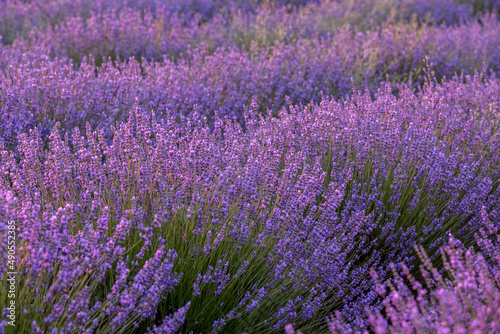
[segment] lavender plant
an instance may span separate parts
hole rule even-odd
[[[500,301],[499,274],[499,258],[498,211],[491,212],[495,222],[490,222],[486,209],[482,208],[484,226],[476,237],[480,252],[472,248],[466,249],[459,241],[450,236],[448,243],[441,252],[445,266],[441,272],[435,268],[421,245],[416,248],[422,263],[419,268],[424,282],[415,279],[406,265],[401,264],[407,283],[394,268],[394,278],[392,282],[381,283],[376,272],[372,270],[371,275],[375,281],[377,291],[383,299],[383,314],[379,311],[369,311],[370,329],[375,333],[421,333],[464,332],[493,333],[500,330],[498,308]],[[333,317],[329,326],[331,333],[364,333],[367,329],[355,328],[342,322],[341,316]],[[387,286],[391,291],[386,296]]]

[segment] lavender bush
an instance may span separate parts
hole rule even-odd
[[[498,302],[498,213],[500,209],[500,94],[499,21],[493,13],[496,3],[415,1],[320,1],[244,2],[206,1],[178,2],[86,1],[69,2],[9,1],[2,3],[0,66],[0,282],[1,333],[261,333],[299,330],[305,333],[345,331],[405,332],[449,330],[452,319],[464,318],[461,329],[494,330],[491,324],[499,317],[490,306]],[[16,328],[9,324],[8,273],[16,270]],[[16,261],[8,263],[9,233],[15,223]],[[472,310],[485,310],[478,317]]]
[[[476,237],[480,252],[476,252],[473,248],[465,249],[459,241],[450,236],[447,244],[441,251],[445,269],[440,271],[435,268],[422,247],[417,245],[416,249],[421,261],[420,270],[425,285],[412,275],[409,268],[403,263],[401,265],[407,284],[393,265],[394,278],[391,282],[381,283],[376,272],[372,270],[371,275],[375,282],[377,291],[383,299],[382,308],[384,315],[378,310],[368,310],[370,328],[346,324],[338,313],[330,319],[329,328],[331,333],[369,333],[368,328],[374,333],[456,333],[494,333],[500,331],[498,307],[500,300],[499,268],[500,238],[496,224],[491,223],[483,207],[483,227],[480,235]],[[292,324],[287,324],[284,331],[288,334],[302,333],[294,330]],[[498,211],[493,211],[494,219],[498,222]],[[385,295],[387,287],[391,288],[389,294]]]
[[[500,238],[497,225],[491,222],[483,209],[484,226],[479,236],[476,236],[480,252],[476,252],[473,248],[465,249],[458,241],[451,237],[441,253],[445,264],[445,272],[440,272],[434,267],[421,246],[416,248],[422,261],[420,270],[426,285],[422,285],[404,264],[401,265],[409,284],[404,282],[402,277],[394,270],[394,283],[380,284],[376,272],[371,272],[376,284],[376,289],[384,299],[383,306],[386,316],[382,316],[381,312],[372,312],[369,317],[371,328],[374,333],[440,333],[444,332],[481,333],[492,333],[500,331],[500,316],[498,309],[500,298],[499,266],[500,262]],[[330,329],[332,333],[361,333],[366,331],[343,324],[339,318],[332,318]],[[494,210],[494,219],[498,222],[498,212]],[[390,292],[386,297],[387,284],[390,288]]]

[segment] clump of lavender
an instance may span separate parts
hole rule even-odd
[[[178,256],[174,250],[166,251],[164,246],[159,247],[153,255],[135,267],[133,275],[127,267],[128,260],[123,261],[128,247],[126,240],[132,228],[132,222],[129,218],[130,212],[118,223],[108,238],[103,234],[99,227],[93,228],[91,223],[84,224],[79,231],[75,231],[74,218],[78,208],[68,203],[51,214],[46,210],[41,215],[40,194],[35,195],[38,199],[26,207],[21,216],[15,214],[11,211],[16,203],[15,199],[10,192],[2,192],[2,198],[6,198],[1,207],[2,217],[18,222],[19,248],[18,270],[21,278],[18,292],[17,305],[21,316],[15,330],[24,331],[49,331],[90,333],[96,331],[115,332],[155,315],[159,304],[165,294],[171,291],[179,282],[181,275],[173,272],[173,266]],[[103,215],[97,224],[108,225],[110,216]],[[110,268],[116,273],[110,282]],[[4,331],[9,329],[6,323],[1,325]],[[7,275],[1,275],[4,282]],[[97,295],[105,293],[100,299]]]
[[[436,270],[422,246],[415,246],[421,261],[419,279],[411,274],[409,268],[402,263],[403,276],[393,269],[394,278],[390,281],[381,282],[376,272],[372,270],[371,275],[375,282],[375,287],[382,299],[381,310],[368,310],[369,329],[376,334],[389,333],[495,333],[500,331],[500,316],[498,308],[500,304],[500,235],[498,231],[498,211],[493,211],[490,215],[494,221],[490,221],[483,206],[483,227],[477,236],[477,249],[463,247],[459,241],[450,236],[446,246],[440,249],[444,266],[443,270]],[[366,329],[356,328],[342,322],[342,318],[338,315],[332,318],[329,327],[332,333],[367,333]]]

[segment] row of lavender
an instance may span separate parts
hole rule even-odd
[[[0,3],[0,34],[7,45],[19,38],[26,38],[35,32],[45,32],[53,27],[56,31],[55,36],[61,38],[72,36],[80,40],[84,36],[79,36],[72,30],[76,24],[78,32],[83,26],[88,26],[88,30],[98,34],[103,27],[124,35],[133,31],[154,30],[158,39],[187,37],[200,41],[202,37],[216,41],[237,42],[238,35],[259,34],[275,34],[288,35],[313,29],[327,30],[348,23],[365,29],[382,22],[392,15],[399,20],[408,20],[412,14],[421,19],[431,20],[435,23],[453,24],[465,20],[469,20],[479,13],[485,13],[500,9],[500,2],[496,0],[481,0],[471,1],[447,0],[438,2],[430,0],[381,1],[365,0],[345,0],[341,1],[321,0],[283,0],[268,2],[259,0],[247,1],[208,0],[170,1],[148,0],[135,1],[125,0],[81,0],[73,1],[7,0]],[[181,48],[192,43],[177,43]],[[303,5],[297,7],[291,5]]]
[[[256,7],[256,12],[244,11],[233,3],[232,9],[215,15],[208,20],[198,12],[173,15],[171,7],[160,6],[155,2],[138,3],[131,7],[119,0],[115,5],[88,1],[66,3],[52,2],[20,2],[16,0],[3,3],[3,16],[0,21],[0,34],[4,42],[0,66],[4,68],[21,54],[32,51],[59,57],[69,57],[79,64],[85,56],[92,55],[100,62],[110,58],[125,60],[131,57],[160,61],[164,58],[177,59],[186,56],[188,51],[203,45],[208,53],[223,47],[242,47],[249,51],[253,47],[269,47],[279,43],[293,44],[303,39],[334,38],[339,28],[347,26],[355,27],[357,31],[371,30],[371,34],[378,30],[377,26],[397,25],[410,22],[421,23],[425,25],[443,21],[448,23],[471,22],[484,19],[478,12],[475,16],[471,6],[456,4],[452,1],[439,2],[424,0],[386,1],[357,0],[334,2],[328,0],[314,1],[304,7],[279,6],[273,3]],[[500,8],[500,4],[487,7]],[[411,19],[413,13],[415,20]]]
[[[256,102],[244,115],[246,128],[228,118],[215,117],[212,130],[201,113],[195,112],[181,126],[172,115],[160,117],[136,107],[125,122],[112,127],[108,123],[63,134],[59,123],[51,130],[47,145],[36,129],[20,134],[17,154],[3,146],[0,155],[1,228],[8,228],[4,222],[13,221],[17,225],[19,258],[16,269],[20,279],[18,303],[20,332],[51,333],[108,333],[128,331],[161,333],[186,332],[266,332],[280,329],[290,323],[304,332],[327,329],[325,318],[338,311],[338,317],[362,327],[366,321],[366,306],[375,311],[381,307],[368,269],[374,268],[382,282],[391,277],[389,264],[405,262],[407,266],[395,265],[395,271],[415,271],[418,261],[412,247],[416,243],[425,247],[438,260],[437,248],[446,244],[448,231],[468,247],[487,214],[496,224],[500,207],[500,112],[500,82],[482,73],[473,78],[457,79],[439,84],[428,81],[419,94],[403,84],[397,98],[390,83],[385,83],[375,95],[357,93],[343,102],[325,100],[305,108],[291,107],[276,118],[261,118]],[[5,257],[7,244],[3,237],[0,254]],[[0,299],[0,308],[5,309],[7,298]],[[105,136],[108,128],[113,138],[110,143]],[[475,302],[494,308],[480,298]]]
[[[3,49],[0,54],[9,64],[0,75],[0,141],[9,146],[15,145],[16,136],[37,125],[43,133],[48,133],[58,120],[63,128],[83,127],[86,121],[93,127],[99,125],[106,127],[124,119],[134,104],[163,117],[168,114],[190,117],[195,109],[204,114],[212,125],[215,113],[242,121],[244,112],[255,99],[261,112],[269,111],[274,115],[283,106],[321,101],[323,97],[341,98],[350,94],[353,86],[374,93],[380,82],[385,80],[387,75],[393,83],[409,80],[421,85],[427,68],[423,60],[428,56],[436,77],[452,77],[455,72],[472,74],[484,66],[496,73],[500,72],[500,22],[494,18],[483,17],[481,22],[475,21],[458,26],[448,27],[417,26],[407,24],[389,25],[384,28],[358,32],[345,28],[338,30],[332,35],[303,38],[292,44],[282,43],[269,47],[253,47],[248,52],[245,48],[229,47],[220,48],[211,53],[208,47],[198,47],[176,62],[165,59],[161,62],[138,61],[131,59],[125,62],[106,62],[98,66],[92,61],[82,60],[79,70],[74,70],[74,64],[65,57],[53,60],[47,55],[51,51],[44,48],[23,54],[8,48]],[[119,34],[116,43],[120,42],[127,56],[134,55],[134,48]],[[80,32],[67,38],[74,43],[72,50],[78,50]],[[148,39],[136,36],[132,38],[148,43]],[[89,45],[101,45],[90,38]],[[138,50],[147,51],[147,46],[141,45]],[[106,39],[104,45],[114,44]]]

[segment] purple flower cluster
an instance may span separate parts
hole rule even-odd
[[[498,308],[500,304],[500,237],[497,224],[490,222],[487,214],[483,211],[484,226],[476,240],[480,251],[476,252],[473,248],[465,249],[459,241],[450,236],[448,243],[441,251],[445,270],[439,271],[434,267],[421,246],[416,248],[421,260],[420,271],[424,284],[415,278],[405,264],[401,264],[404,276],[394,270],[394,277],[391,282],[381,283],[375,271],[371,272],[377,291],[383,299],[382,303],[384,315],[379,311],[368,311],[370,328],[375,333],[495,333],[500,331],[500,313]],[[332,317],[329,327],[332,333],[367,333],[367,329],[355,328],[342,322],[341,316]],[[498,211],[493,211],[492,218],[499,223]],[[391,289],[386,296],[387,287]]]
[[[11,192],[2,191],[2,198],[6,199],[2,204],[2,217],[19,222],[19,241],[20,252],[27,255],[21,257],[25,278],[23,282],[24,288],[32,294],[33,301],[23,305],[21,311],[25,316],[30,318],[37,328],[45,328],[44,331],[53,331],[58,328],[60,333],[91,333],[96,329],[113,331],[129,326],[131,322],[147,318],[156,313],[158,304],[163,295],[173,289],[179,282],[180,275],[173,272],[173,264],[177,257],[175,250],[165,251],[163,246],[158,248],[155,254],[140,267],[131,281],[130,271],[124,262],[124,256],[127,252],[126,240],[133,227],[133,220],[123,217],[116,227],[114,232],[107,237],[88,223],[77,231],[74,223],[80,208],[69,203],[59,207],[54,213],[43,208],[44,204],[38,192],[34,200],[15,213],[11,211],[16,202]],[[101,301],[95,301],[92,295],[101,284],[110,284],[106,280],[106,276],[112,266],[116,266],[117,277],[113,285],[109,285],[110,293]],[[104,214],[100,221],[110,219]],[[32,307],[38,302],[42,309]],[[7,271],[2,262],[2,274]]]

